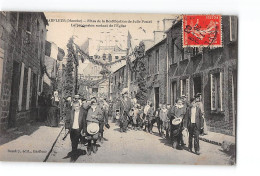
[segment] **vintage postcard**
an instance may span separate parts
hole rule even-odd
[[[0,161],[53,162],[107,163],[162,164],[203,165],[236,165],[236,160],[237,85],[238,51],[238,17],[233,15],[209,14],[138,14],[117,13],[24,12],[0,12]]]

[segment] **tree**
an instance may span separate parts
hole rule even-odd
[[[147,90],[145,77],[146,75],[146,69],[144,57],[145,53],[145,46],[143,42],[141,42],[140,41],[139,46],[135,47],[134,51],[134,55],[136,58],[132,66],[131,62],[130,68],[132,72],[136,72],[136,79],[138,87],[139,88],[136,95],[136,98],[139,104],[144,105],[146,104],[147,98]]]
[[[67,46],[68,50],[68,54],[67,61],[65,69],[65,82],[64,89],[65,97],[70,96],[72,96],[74,89],[74,80],[73,76],[74,66],[74,57],[72,43],[73,45],[73,39],[71,38],[68,43]]]

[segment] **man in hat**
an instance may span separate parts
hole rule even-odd
[[[85,117],[86,115],[86,111],[81,107],[80,106],[79,102],[74,102],[72,107],[71,114],[70,118],[69,125],[66,125],[66,127],[69,127],[71,143],[72,147],[72,153],[73,155],[77,153],[77,149],[78,145],[81,135],[81,130],[83,135],[83,137],[86,133],[86,121]]]
[[[88,145],[87,146],[87,154],[90,155],[91,153],[92,150],[94,154],[95,153],[97,152],[97,148],[96,141],[98,140],[99,134],[99,123],[103,117],[103,113],[101,108],[98,104],[97,101],[98,100],[94,97],[91,98],[91,103],[90,107],[86,108],[88,109],[87,114],[86,123],[87,125],[87,131],[86,136]],[[97,128],[98,128],[95,132],[91,131],[94,133],[90,133],[90,129],[88,129],[89,128],[93,126],[95,127],[95,126],[90,124],[94,123],[97,124]]]
[[[186,109],[189,108],[190,105],[188,99],[187,101],[187,96],[186,95],[182,95],[181,98],[183,102],[183,106],[184,105]]]
[[[186,106],[184,106],[182,98],[178,98],[176,101],[176,104],[169,110],[167,115],[170,120],[170,121],[171,123],[174,119],[179,118],[183,119],[185,117],[186,111]],[[181,130],[179,133],[175,134],[173,134],[174,130],[175,127],[170,123],[170,132],[171,140],[174,148],[175,147],[179,149],[182,149],[183,143],[182,134]],[[183,125],[183,121],[181,124],[181,128]],[[174,145],[177,144],[176,146]]]
[[[195,152],[198,156],[200,154],[199,137],[200,131],[203,126],[203,115],[201,109],[197,106],[195,97],[194,99],[193,97],[191,100],[191,105],[187,112],[185,121],[184,126],[188,128],[189,134],[189,151],[192,152],[192,140],[194,137],[194,146]]]
[[[195,96],[196,104],[201,110],[202,114],[204,115],[202,116],[204,121],[203,128],[202,127],[201,133],[202,135],[206,135],[208,132],[207,133],[207,128],[205,119],[204,114],[204,106],[201,100],[202,98],[201,97],[201,93],[197,93]]]
[[[102,117],[99,121],[99,140],[102,144],[104,140],[103,133],[104,135],[104,126],[108,124],[108,114],[109,106],[107,102],[106,103],[106,99],[102,99],[104,100],[101,100],[99,105],[100,105],[101,108],[103,113]]]
[[[124,88],[121,93],[122,95],[122,96],[119,100],[117,105],[117,109],[119,110],[120,115],[119,124],[120,128],[120,132],[126,132],[128,123],[129,113],[132,107],[131,99],[128,96],[128,89],[126,88]]]

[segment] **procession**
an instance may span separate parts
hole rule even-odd
[[[104,141],[104,128],[110,129],[109,123],[115,123],[119,128],[119,133],[126,133],[130,130],[136,131],[139,130],[153,135],[155,125],[156,126],[160,137],[166,139],[173,149],[180,150],[186,149],[190,152],[200,156],[199,135],[207,135],[207,128],[204,120],[203,119],[203,106],[201,103],[201,94],[198,94],[188,102],[185,96],[178,98],[174,106],[164,104],[160,104],[159,108],[155,109],[152,103],[148,101],[144,107],[137,103],[136,98],[128,96],[128,89],[123,89],[119,98],[113,102],[99,97],[92,97],[88,100],[80,97],[80,95],[76,95],[73,97],[67,97],[65,102],[66,112],[64,118],[57,119],[59,110],[56,106],[56,109],[50,108],[48,110],[46,123],[55,128],[55,123],[48,123],[55,121],[64,122],[66,131],[63,140],[69,135],[71,143],[71,152],[72,162],[74,155],[91,155],[92,152],[94,154],[98,151],[97,142],[102,144]],[[51,99],[54,104],[52,105],[58,105],[59,101],[54,101],[60,99],[55,92],[53,97]],[[80,150],[81,154],[77,149],[79,144],[85,145],[86,150]]]
[[[84,13],[69,13],[33,12],[2,12],[0,16],[5,20],[1,25],[1,33],[6,34],[5,44],[1,49],[1,89],[0,95],[2,100],[0,126],[0,160],[11,161],[62,162],[102,163],[171,164],[234,165],[236,160],[237,83],[237,17],[225,15],[203,15],[147,14],[110,14]]]

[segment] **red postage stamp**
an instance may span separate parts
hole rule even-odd
[[[184,15],[183,18],[183,32],[182,30],[183,38],[183,47],[207,47],[211,46],[216,47],[222,47],[222,36],[221,15]]]

